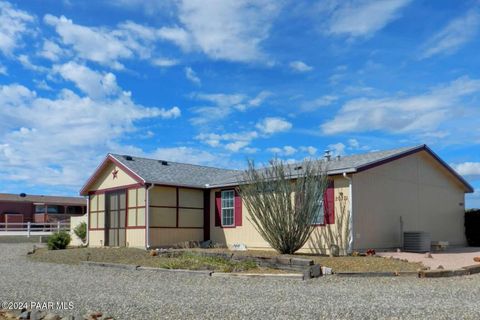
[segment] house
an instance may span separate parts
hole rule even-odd
[[[189,240],[201,241],[209,239],[215,242],[230,245],[242,243],[251,249],[269,248],[249,220],[249,214],[235,188],[241,180],[241,171],[223,169],[122,155],[108,154],[81,190],[81,195],[88,196],[88,233],[90,246],[126,246],[146,248],[162,247]],[[453,245],[465,245],[464,228],[464,195],[473,191],[472,187],[426,145],[422,145],[334,158],[328,156],[321,161],[327,167],[330,183],[325,195],[329,205],[311,237],[302,250],[308,252],[327,252],[326,236],[340,237],[346,229],[350,240],[345,241],[342,249],[358,250],[370,248],[400,248],[402,241],[402,230],[430,232],[432,240],[448,241]]]
[[[58,221],[68,220],[72,216],[80,216],[86,214],[86,199],[79,197],[45,196],[41,195],[13,194],[0,193],[0,229],[8,229],[9,224],[18,227],[19,224],[30,222],[41,224],[44,223],[54,223]]]

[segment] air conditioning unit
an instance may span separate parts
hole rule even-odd
[[[404,251],[409,252],[416,252],[423,253],[431,251],[431,237],[430,233],[421,231],[404,231],[403,243]]]

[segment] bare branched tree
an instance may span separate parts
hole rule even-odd
[[[256,169],[253,161],[249,161],[248,167],[238,188],[245,205],[249,212],[251,221],[264,240],[268,242],[272,248],[283,254],[292,254],[304,246],[314,229],[314,223],[320,210],[323,210],[321,202],[327,186],[327,175],[320,161],[306,160],[300,165],[288,165],[276,159],[269,162],[270,166],[260,169]]]

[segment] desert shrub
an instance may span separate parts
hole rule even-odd
[[[65,231],[59,231],[61,232],[56,232],[49,236],[47,242],[47,246],[49,250],[57,250],[66,249],[71,240],[71,237],[69,233]]]
[[[74,232],[77,237],[84,243],[86,242],[87,232],[87,226],[85,222],[81,222],[81,223],[77,225],[74,229]]]
[[[471,246],[480,246],[480,209],[469,209],[471,210],[466,210],[465,215],[465,233],[468,245]]]

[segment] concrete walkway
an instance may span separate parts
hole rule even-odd
[[[451,248],[441,252],[431,253],[432,258],[427,257],[427,254],[423,253],[399,252],[378,252],[377,255],[384,257],[391,257],[401,259],[406,259],[411,262],[420,262],[432,269],[437,269],[440,265],[447,269],[457,269],[466,266],[477,264],[479,264],[472,259],[475,257],[480,257],[480,247],[460,247],[456,248]]]

